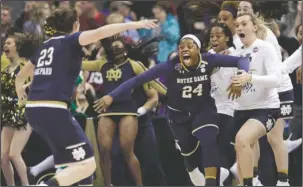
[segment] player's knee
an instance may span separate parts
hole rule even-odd
[[[203,147],[214,146],[212,145],[217,144],[218,127],[214,125],[211,125],[207,126],[207,125],[194,132],[193,133],[199,140],[200,141],[200,145]]]
[[[112,140],[109,138],[99,138],[99,143],[100,151],[104,153],[109,152],[111,152],[112,148]]]
[[[125,144],[123,145],[121,145],[121,149],[124,156],[124,157],[129,158],[134,155],[134,151],[133,146]]]
[[[16,151],[11,151],[9,154],[9,159],[12,160],[16,160],[20,158],[21,158],[21,153],[15,152]]]
[[[250,144],[248,137],[247,139],[247,135],[246,135],[239,133],[236,135],[235,142],[235,147],[236,151],[239,151],[251,145]]]

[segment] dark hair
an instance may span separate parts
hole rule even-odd
[[[30,59],[34,54],[42,43],[43,41],[42,37],[38,35],[28,33],[24,33],[16,32],[14,33],[10,33],[10,35],[8,35],[8,38],[14,38],[16,44],[17,52],[20,58]]]
[[[255,12],[259,11],[259,6],[260,8],[259,2],[256,2],[252,0],[244,0],[242,1],[249,2],[251,5],[254,13],[257,13]],[[241,2],[240,0],[239,3]]]
[[[234,20],[237,16],[237,13],[239,2],[235,1],[224,1],[221,6],[221,7],[220,11],[224,10],[230,12],[232,15]]]
[[[235,47],[233,43],[233,35],[231,31],[227,25],[223,23],[218,23],[214,24],[211,28],[210,31],[211,33],[211,31],[214,27],[218,27],[222,28],[223,32],[225,35],[225,36],[229,38],[229,42],[228,40],[227,45],[228,47],[232,47],[236,48]]]
[[[281,19],[282,16],[288,13],[288,9],[289,9],[288,5],[288,1],[260,1],[259,4],[259,9],[258,9],[261,16],[265,18],[263,19]]]
[[[78,21],[78,17],[77,12],[75,9],[58,9],[54,11],[52,16],[48,17],[46,20],[46,26],[50,28],[51,28],[57,32],[64,34],[67,34],[73,31],[73,26],[76,21]]]

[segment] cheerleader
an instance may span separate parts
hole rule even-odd
[[[21,102],[18,103],[18,99],[15,90],[15,79],[17,74],[24,65],[26,60],[19,56],[25,57],[24,54],[29,55],[33,53],[33,49],[28,45],[30,40],[28,39],[34,39],[27,35],[16,33],[9,36],[6,40],[3,48],[5,55],[10,62],[1,72],[1,95],[2,105],[1,107],[2,115],[1,121],[3,125],[1,136],[1,165],[4,177],[8,186],[15,186],[14,175],[14,171],[12,166],[12,162],[20,178],[22,185],[29,185],[26,169],[26,165],[21,154],[31,134],[32,130],[31,128],[27,123],[24,113],[24,108]],[[23,86],[23,89],[28,89],[30,82]]]

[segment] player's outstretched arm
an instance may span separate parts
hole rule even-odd
[[[149,82],[157,78],[162,75],[163,75],[168,72],[170,67],[168,63],[162,63],[164,64],[159,64],[154,67],[151,69],[139,75],[128,80],[123,83],[117,88],[107,95],[96,101],[94,106],[95,110],[95,111],[100,113],[110,106],[112,102],[125,92],[127,92],[134,88],[143,84],[147,82]]]
[[[101,27],[97,29],[82,32],[79,37],[79,44],[83,46],[85,46],[98,41],[105,38],[112,36],[125,31],[127,30],[138,29],[152,29],[157,27],[158,25],[156,24],[157,20],[141,20],[141,21],[122,23],[112,24]]]
[[[300,46],[296,51],[283,62],[284,67],[287,73],[291,73],[296,69],[302,65],[302,46]]]

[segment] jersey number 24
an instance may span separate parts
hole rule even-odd
[[[203,94],[203,88],[202,86],[204,85],[200,84],[198,86],[194,88],[191,86],[184,86],[182,90],[182,97],[185,98],[192,98],[192,95],[195,94],[198,96],[202,96]]]
[[[37,67],[41,67],[50,65],[52,63],[53,59],[53,57],[54,47],[51,47],[47,49],[43,49],[40,53],[40,56],[37,63]]]

